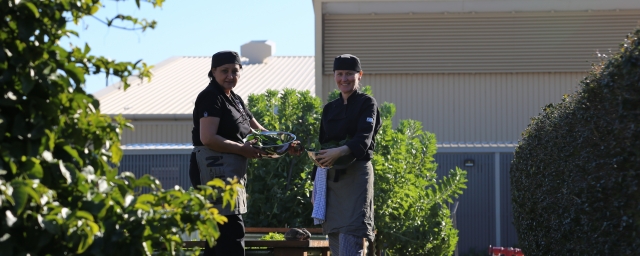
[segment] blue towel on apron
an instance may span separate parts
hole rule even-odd
[[[312,216],[314,219],[314,224],[317,225],[324,223],[325,219],[326,209],[326,195],[327,183],[326,185],[328,168],[317,167],[316,176],[314,182],[313,190],[312,194],[313,204],[313,209]]]

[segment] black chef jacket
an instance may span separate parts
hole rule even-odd
[[[319,141],[321,144],[333,141],[338,142],[344,140],[348,136],[350,138],[346,144],[351,151],[351,154],[358,160],[372,160],[375,144],[375,137],[381,126],[381,122],[379,110],[377,106],[376,100],[372,97],[359,91],[354,91],[347,100],[347,104],[344,104],[342,97],[328,103],[324,106],[321,119]]]
[[[217,132],[218,135],[226,139],[240,143],[243,143],[243,139],[251,132],[250,121],[253,117],[246,107],[242,99],[232,91],[228,97],[224,92],[222,87],[213,79],[209,85],[204,90],[200,92],[196,99],[193,114],[193,122],[194,126],[192,130],[192,140],[194,146],[204,146],[200,139],[200,119],[204,117],[211,116],[220,118],[219,126]]]

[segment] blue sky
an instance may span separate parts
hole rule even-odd
[[[314,14],[311,0],[232,0],[228,1],[210,0],[167,0],[161,9],[153,9],[151,5],[142,3],[140,11],[135,6],[134,1],[118,2],[106,0],[102,2],[107,6],[95,15],[100,18],[112,17],[118,12],[140,18],[152,19],[158,22],[156,29],[144,31],[127,31],[114,28],[109,28],[88,16],[76,26],[69,26],[80,33],[80,38],[71,40],[72,44],[83,45],[86,41],[92,49],[91,54],[104,56],[120,61],[136,61],[141,59],[148,64],[153,65],[173,56],[209,56],[220,50],[232,50],[239,51],[241,45],[252,40],[272,40],[276,45],[276,56],[314,56]],[[86,92],[93,93],[105,87],[107,83],[103,75],[87,77]],[[63,45],[68,45],[70,41],[62,41]],[[109,84],[118,81],[110,78]]]

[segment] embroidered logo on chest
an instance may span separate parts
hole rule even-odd
[[[207,117],[208,115],[208,113],[206,111],[203,113],[204,117]]]
[[[373,118],[372,117],[368,117],[366,120],[367,122],[372,123],[373,123]]]

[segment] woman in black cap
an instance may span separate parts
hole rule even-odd
[[[210,81],[209,85],[197,96],[193,112],[193,123],[192,138],[194,149],[191,155],[189,175],[193,186],[204,185],[209,181],[215,178],[237,178],[242,186],[246,186],[247,176],[246,177],[248,159],[261,158],[264,151],[252,147],[253,141],[242,142],[252,129],[259,131],[266,131],[251,114],[240,96],[236,95],[232,90],[239,80],[242,67],[240,56],[235,51],[222,51],[213,55],[211,69],[208,74]],[[217,240],[216,246],[212,248],[206,247],[203,255],[233,256],[244,255],[244,238],[245,234],[242,216],[247,211],[246,192],[243,188],[238,192],[238,196],[235,201],[235,208],[231,209],[228,203],[224,208],[220,200],[213,202],[215,208],[229,219],[227,223],[218,226],[221,235]]]
[[[320,126],[319,139],[321,144],[348,140],[344,146],[319,150],[318,162],[323,166],[334,166],[326,172],[326,207],[323,225],[323,232],[328,235],[332,255],[343,256],[362,255],[367,241],[372,242],[374,238],[373,186],[374,178],[374,172],[371,162],[375,145],[375,137],[381,125],[380,116],[376,100],[372,97],[359,91],[359,83],[363,74],[359,59],[355,56],[346,54],[335,57],[333,66],[335,82],[340,92],[341,97],[324,105]],[[339,158],[348,159],[347,164],[342,166],[334,165]]]

